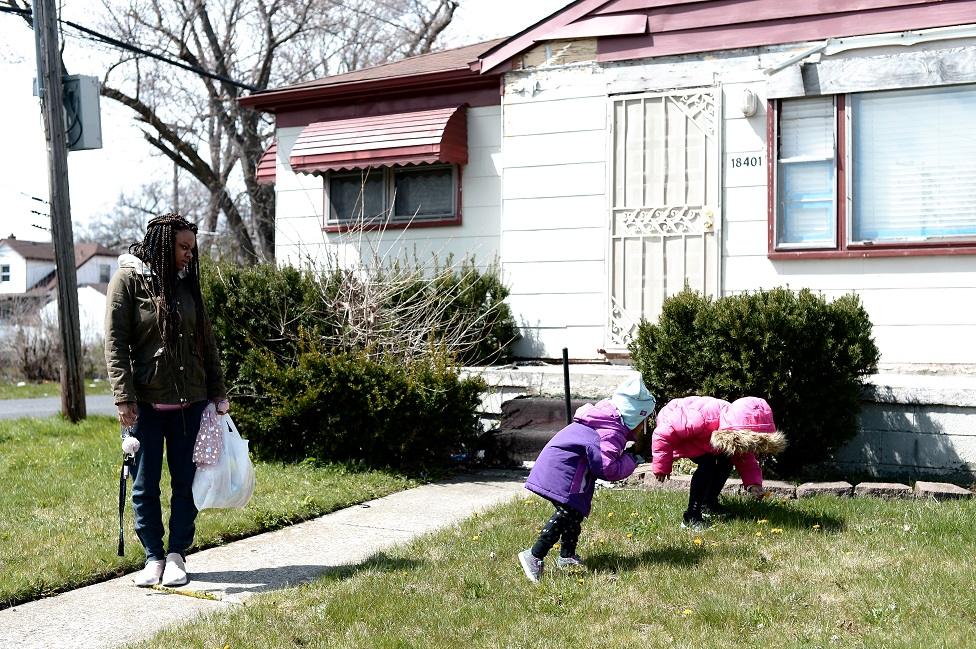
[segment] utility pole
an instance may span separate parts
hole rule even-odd
[[[38,81],[38,94],[41,100],[43,119],[48,150],[48,166],[52,238],[54,243],[58,297],[58,313],[62,352],[60,379],[61,388],[62,414],[74,423],[87,417],[82,372],[82,351],[77,293],[77,280],[68,183],[67,151],[63,99],[63,71],[59,48],[55,0],[35,0],[32,5],[34,30],[37,53]]]

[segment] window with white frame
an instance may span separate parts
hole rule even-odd
[[[0,265],[0,282],[9,282],[11,278],[11,266],[8,264]]]
[[[358,170],[350,172],[334,172],[329,174],[326,183],[327,190],[328,224],[342,225],[362,222],[367,225],[400,224],[431,222],[452,222],[458,219],[458,169],[456,165],[417,165],[413,166]]]
[[[849,94],[840,96],[781,100],[778,109],[778,125],[775,227],[775,250],[841,250],[877,247],[916,247],[976,244],[976,85]]]

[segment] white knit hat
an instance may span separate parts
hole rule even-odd
[[[656,401],[645,385],[640,375],[636,374],[622,383],[610,398],[611,403],[616,407],[624,423],[629,429],[633,430],[645,419],[654,412]]]

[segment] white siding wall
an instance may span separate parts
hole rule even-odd
[[[0,245],[0,265],[7,265],[10,269],[10,280],[5,282],[0,282],[0,294],[15,293],[25,293],[27,276],[25,260],[17,253],[5,245]]]
[[[29,260],[27,262],[26,274],[27,278],[26,285],[26,289],[30,289],[38,282],[56,269],[55,264],[52,262]]]
[[[0,250],[0,265],[10,265],[10,281],[0,283],[0,294],[13,293],[24,293],[36,283],[55,269],[54,263],[34,260],[25,260],[19,254],[4,246]]]
[[[607,309],[606,251],[607,247],[607,92],[589,67],[577,67],[553,77],[541,72],[509,77],[504,96],[502,259],[505,280],[511,288],[509,302],[524,337],[515,349],[517,355],[531,357],[559,357],[564,346],[572,358],[596,358],[603,343]]]
[[[479,265],[484,266],[494,261],[498,254],[501,202],[501,185],[498,159],[501,142],[500,106],[468,108],[468,164],[462,169],[462,226],[392,229],[384,233],[368,233],[358,236],[322,232],[324,208],[322,177],[292,172],[287,161],[294,143],[301,131],[300,127],[278,129],[276,180],[276,256],[278,263],[296,265],[321,264],[330,253],[351,264],[359,259],[360,252],[367,259],[375,252],[383,256],[416,253],[419,259],[426,261],[435,255],[442,260],[452,254],[459,261],[466,256],[474,256]]]
[[[512,287],[510,302],[525,336],[517,351],[521,355],[557,357],[565,345],[573,358],[595,358],[603,344],[606,315],[607,181],[606,111],[610,95],[722,84],[722,295],[777,286],[818,290],[830,299],[852,291],[859,294],[873,322],[884,365],[957,363],[976,364],[976,317],[966,305],[976,303],[976,255],[856,259],[769,260],[767,256],[766,77],[761,70],[794,53],[782,48],[759,56],[713,56],[666,62],[635,62],[604,67],[586,64],[508,73],[504,97],[502,259],[506,279]],[[746,119],[739,110],[743,90],[749,88],[759,96],[759,113]],[[761,168],[728,168],[728,160],[735,155],[760,156]]]
[[[109,266],[109,279],[118,268],[118,262],[117,257],[111,256],[94,256],[77,269],[77,282],[79,285],[86,284],[96,284],[101,282],[99,267],[104,264]]]

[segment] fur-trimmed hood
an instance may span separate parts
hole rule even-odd
[[[731,456],[747,453],[760,454],[778,454],[786,448],[786,438],[781,432],[777,431],[771,408],[764,399],[756,397],[743,397],[722,407],[719,426],[711,435],[711,445],[718,451]]]
[[[767,433],[743,429],[722,429],[714,431],[711,435],[711,445],[717,450],[727,455],[733,456],[745,453],[762,454],[779,454],[787,447],[786,435],[779,431]]]

